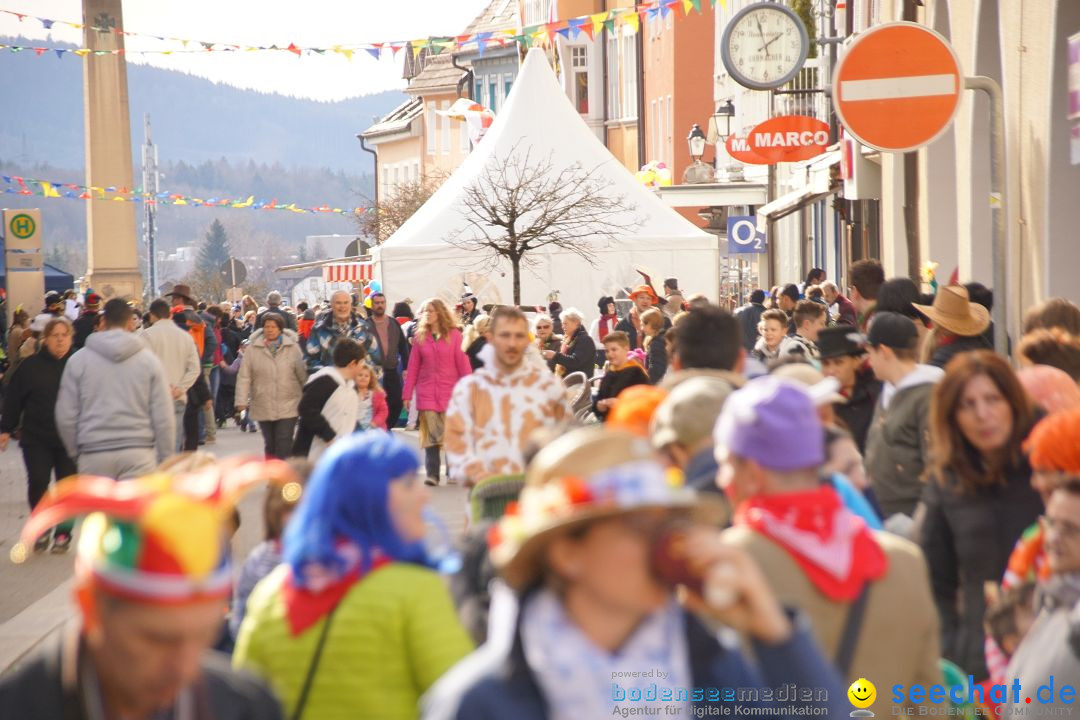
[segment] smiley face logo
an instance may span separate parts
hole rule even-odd
[[[876,688],[872,683],[864,678],[860,678],[851,685],[848,690],[848,698],[852,705],[858,708],[868,708],[873,704],[876,698]]]

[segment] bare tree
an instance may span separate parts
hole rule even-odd
[[[375,244],[382,244],[423,205],[446,179],[445,173],[436,172],[412,181],[399,183],[384,193],[385,197],[380,197],[377,207],[369,198],[363,198],[368,206],[375,209],[358,217],[357,222],[360,232],[374,239]]]
[[[505,157],[492,156],[482,173],[465,191],[461,212],[469,225],[446,238],[453,246],[477,252],[491,271],[505,258],[511,264],[514,305],[521,303],[521,268],[537,265],[536,251],[544,247],[568,251],[596,266],[595,249],[611,242],[624,231],[639,224],[623,196],[614,193],[614,184],[594,168],[587,170],[577,162],[562,168],[554,167],[551,152],[545,157],[535,157],[532,148],[521,150],[516,143]]]

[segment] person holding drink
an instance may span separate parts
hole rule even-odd
[[[598,426],[573,431],[541,449],[530,466],[520,500],[493,528],[489,537],[493,565],[516,596],[519,608],[512,633],[493,624],[488,637],[513,635],[501,657],[486,647],[450,673],[456,688],[440,687],[439,702],[428,702],[424,718],[556,720],[610,716],[622,708],[668,708],[660,711],[687,717],[711,704],[709,696],[694,689],[779,686],[788,683],[825,690],[822,715],[840,717],[848,711],[838,675],[820,653],[800,620],[780,607],[754,562],[741,550],[723,545],[718,528],[725,506],[683,487],[673,487],[646,440]],[[757,656],[756,664],[741,653],[730,632],[710,630],[719,622],[745,635]],[[658,669],[667,675],[635,678],[628,674]],[[747,703],[765,711],[780,704]]]

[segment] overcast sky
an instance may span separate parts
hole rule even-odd
[[[460,33],[490,0],[251,0],[128,0],[124,4],[124,27],[127,31],[234,44],[325,47],[371,42],[385,42]],[[350,61],[338,54],[297,57],[290,53],[258,52],[129,55],[129,62],[180,70],[236,86],[322,100],[336,100],[405,86],[400,78],[403,50],[393,59],[388,49],[379,62],[361,50]],[[21,22],[13,16],[0,13],[0,35],[21,35],[40,41],[54,40],[82,45],[81,31],[62,25],[47,31],[35,17],[74,22],[82,22],[82,3],[78,0],[0,0],[0,7],[32,16]],[[149,38],[126,37],[128,50],[159,49],[174,46]],[[73,62],[73,57],[42,56],[38,62]],[[3,60],[8,51],[0,51],[0,73],[4,69]]]

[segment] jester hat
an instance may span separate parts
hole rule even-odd
[[[282,484],[286,492],[296,480],[293,471],[283,461],[257,461],[233,458],[187,474],[156,473],[123,482],[100,476],[74,476],[59,483],[37,505],[23,529],[19,545],[11,551],[13,560],[21,561],[34,540],[59,522],[85,514],[76,554],[76,577],[110,594],[142,602],[181,603],[229,596],[232,584],[226,524],[239,497],[258,483],[269,481]]]

